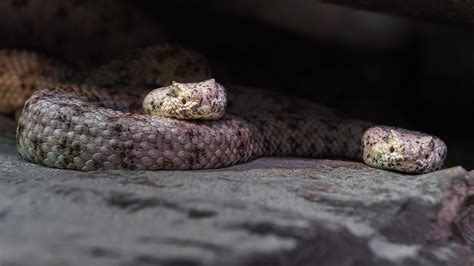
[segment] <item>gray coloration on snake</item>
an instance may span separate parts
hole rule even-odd
[[[216,120],[222,118],[225,114],[227,103],[226,93],[224,87],[213,79],[209,79],[196,83],[184,83],[174,82],[169,86],[156,89],[147,94],[143,102],[143,108],[146,114],[156,116],[173,118],[183,120]]]
[[[24,89],[25,82],[29,85],[27,92],[20,95],[19,103],[32,93],[24,105],[17,127],[17,146],[19,154],[27,160],[53,167],[88,171],[106,169],[151,170],[172,169],[214,169],[248,161],[263,156],[296,156],[317,158],[326,157],[341,157],[364,161],[370,165],[386,169],[416,173],[433,171],[441,167],[447,151],[445,144],[438,138],[417,132],[385,127],[374,127],[366,122],[341,118],[327,108],[302,99],[288,99],[281,95],[239,87],[227,87],[227,112],[218,120],[184,120],[146,115],[141,108],[143,98],[147,90],[170,85],[173,81],[186,82],[192,90],[203,86],[200,82],[213,76],[203,56],[193,51],[175,46],[159,45],[142,50],[123,58],[114,61],[88,73],[65,75],[74,72],[56,61],[43,59],[41,63],[31,64],[31,59],[43,57],[33,53],[4,51],[0,58],[3,75],[0,84],[0,93],[11,96],[13,91]],[[34,77],[23,81],[24,73],[35,73]],[[70,83],[66,80],[68,76],[72,76]]]

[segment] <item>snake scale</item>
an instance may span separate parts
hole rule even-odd
[[[203,87],[221,86],[212,79],[212,72],[204,57],[195,51],[172,45],[158,45],[143,49],[87,72],[80,72],[63,63],[40,54],[26,51],[4,50],[0,51],[0,111],[6,113],[22,109],[17,128],[17,148],[21,157],[46,166],[87,171],[106,169],[151,170],[172,169],[211,169],[229,166],[264,156],[341,157],[364,161],[369,164],[381,168],[416,173],[432,171],[441,167],[446,154],[446,146],[439,138],[418,132],[388,127],[372,127],[371,123],[341,118],[327,108],[303,99],[290,98],[274,93],[235,86],[226,89],[226,112],[209,120],[203,118],[183,120],[167,117],[150,116],[142,111],[142,100],[149,90],[160,87],[156,92],[189,106],[192,97],[184,89],[190,89],[199,95]]]

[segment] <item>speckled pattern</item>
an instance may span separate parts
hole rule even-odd
[[[22,108],[27,98],[36,90],[42,87],[49,86],[62,82],[79,80],[78,72],[71,69],[63,63],[40,54],[26,51],[6,50],[0,50],[0,82],[1,86],[0,93],[0,113],[12,113]]]
[[[0,47],[32,50],[44,53],[56,57],[65,59],[78,65],[87,67],[94,64],[103,63],[123,54],[129,53],[145,46],[166,41],[161,26],[145,16],[127,0],[1,0],[0,5]]]
[[[156,116],[173,118],[183,120],[215,120],[223,118],[227,104],[227,99],[224,87],[213,79],[209,79],[201,82],[189,83],[184,83],[172,82],[172,85],[156,89],[147,94],[143,102],[143,108],[146,114]]]
[[[136,114],[113,110],[117,109],[128,110],[116,102],[112,97],[119,97],[120,93],[108,94],[93,87],[83,88],[58,86],[52,89],[46,89],[35,92],[25,105],[19,121],[17,135],[17,147],[21,156],[32,161],[54,167],[83,170],[114,169],[145,169],[149,170],[170,169],[198,169],[223,167],[250,160],[257,157],[275,155],[293,155],[313,157],[338,156],[360,158],[360,138],[368,124],[361,122],[341,123],[337,120],[313,119],[301,119],[302,114],[289,113],[275,116],[271,112],[245,115],[241,117],[229,114],[217,121],[187,121]],[[334,136],[348,136],[340,140]],[[87,95],[81,94],[84,89],[88,91]]]
[[[364,131],[371,127],[371,123],[341,118],[329,109],[301,99],[289,99],[285,96],[246,88],[228,86],[228,103],[219,97],[226,97],[224,88],[212,79],[212,73],[203,56],[194,51],[177,46],[163,44],[147,48],[88,72],[72,75],[71,81],[63,81],[67,75],[61,74],[74,72],[61,64],[34,53],[5,51],[3,55],[8,64],[3,64],[7,71],[0,83],[0,91],[7,91],[6,95],[17,95],[13,91],[24,89],[23,77],[34,81],[16,102],[20,102],[34,90],[39,89],[27,100],[19,119],[17,131],[17,148],[22,158],[52,167],[80,170],[123,169],[153,170],[168,169],[207,169],[224,167],[264,156],[341,157],[362,160],[361,141]],[[186,121],[143,114],[141,99],[150,89],[170,85],[157,91],[166,91],[174,102],[181,102],[181,106],[174,104],[169,117],[178,117],[192,111],[200,115],[211,110],[218,111],[210,119],[222,119],[205,121],[200,117]],[[421,167],[416,162],[427,153],[425,147],[438,148],[445,144],[441,145],[422,145],[423,153],[411,154],[409,162],[387,159],[385,163],[380,156],[364,157],[364,159],[377,159],[376,163],[366,162],[370,165],[387,169],[410,172],[425,172],[438,169],[444,159],[445,151],[441,152],[434,164]],[[217,96],[210,96],[205,93],[189,94],[183,103],[183,89],[198,92],[205,88],[217,92]],[[194,110],[189,110],[187,105],[189,97],[199,95],[204,98],[194,100],[205,106],[194,105]],[[222,102],[223,106],[207,108],[213,99]],[[386,152],[391,153],[390,146],[384,145],[374,147],[390,147]],[[382,137],[380,142],[386,142],[388,138]],[[414,141],[420,140],[415,133]],[[227,104],[227,113],[222,113]],[[372,144],[371,140],[362,142]],[[34,64],[28,63],[33,58]]]
[[[364,134],[362,138],[363,156],[363,161],[367,164],[379,168],[404,172],[409,172],[419,173],[430,172],[441,168],[447,154],[447,147],[445,143],[437,137],[420,132],[398,128],[385,126],[375,126],[368,129]]]

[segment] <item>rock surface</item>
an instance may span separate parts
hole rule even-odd
[[[0,265],[13,265],[312,265],[316,262],[320,265],[468,265],[470,258],[469,249],[463,243],[463,236],[462,217],[457,218],[458,228],[452,225],[462,205],[474,189],[472,175],[458,166],[427,175],[409,176],[373,169],[359,163],[339,161],[285,158],[266,158],[233,167],[211,171],[173,171],[149,172],[141,171],[81,172],[48,168],[21,160],[16,153],[13,128],[15,122],[1,119],[0,143]]]

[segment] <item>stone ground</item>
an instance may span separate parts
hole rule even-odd
[[[229,168],[211,171],[165,171],[155,172],[137,171],[81,172],[47,168],[20,159],[16,153],[14,135],[15,121],[1,119],[0,126],[0,265],[166,265],[342,265],[470,265],[471,257],[468,245],[471,234],[470,220],[474,220],[474,211],[463,207],[474,192],[474,174],[459,167],[448,168],[428,175],[409,176],[370,168],[360,163],[324,160],[287,158],[266,158]]]

